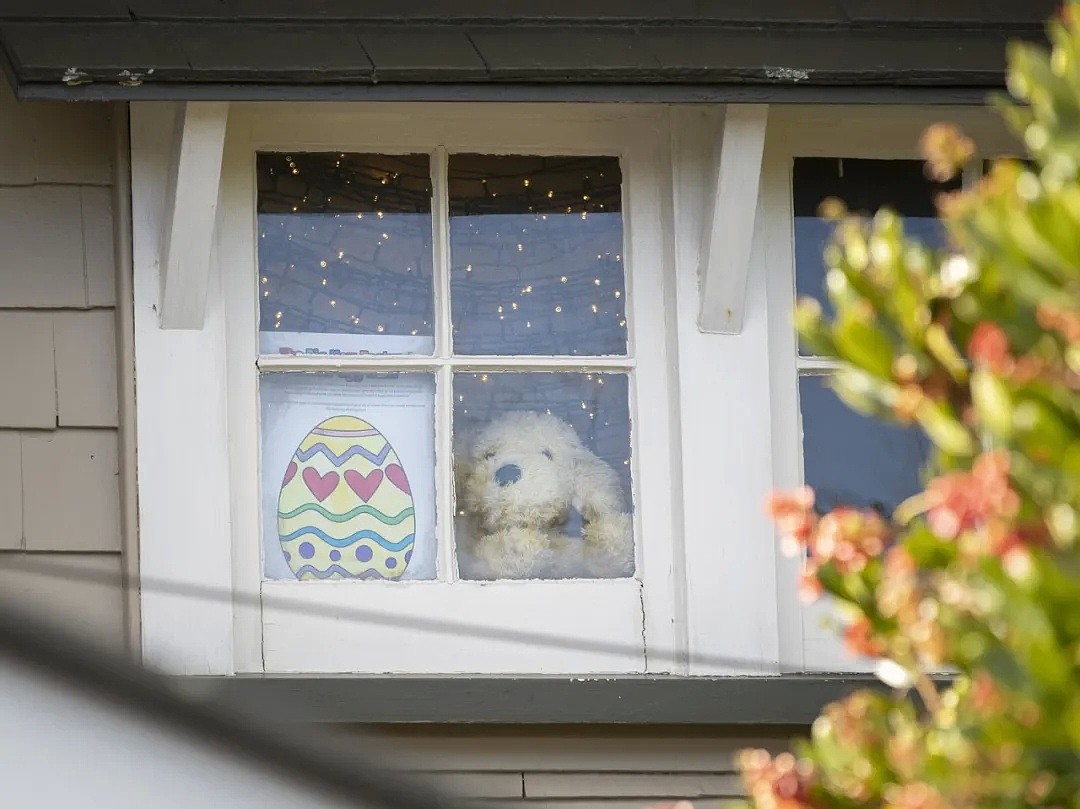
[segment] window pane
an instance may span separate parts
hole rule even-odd
[[[397,156],[330,153],[262,153],[257,156],[260,299],[260,350],[264,353],[358,353],[431,354],[434,347],[433,332],[431,192],[428,155]]]
[[[626,353],[626,299],[622,257],[621,172],[616,157],[536,157],[459,154],[449,157],[452,316],[455,352],[476,355],[621,355]]]
[[[457,485],[457,518],[455,522],[459,568],[463,578],[612,578],[633,575],[634,553],[631,511],[630,434],[627,375],[620,373],[457,373],[454,380],[455,470]]]
[[[827,377],[803,376],[799,381],[803,437],[804,479],[817,492],[817,508],[823,512],[839,505],[877,508],[888,514],[902,501],[920,490],[920,475],[929,458],[930,444],[922,432],[914,428],[902,428],[867,418],[848,409],[827,385]]]
[[[402,580],[435,578],[436,568],[434,458],[434,376],[426,373],[336,374],[330,373],[265,374],[261,380],[262,424],[262,498],[265,576],[272,579],[307,579],[348,578]]]
[[[852,212],[871,215],[882,207],[890,207],[905,217],[905,231],[934,247],[944,247],[945,233],[937,216],[934,200],[939,192],[960,188],[959,180],[943,184],[932,182],[925,177],[923,163],[916,160],[876,160],[837,158],[795,158],[793,176],[796,289],[798,295],[817,298],[822,304],[823,310],[831,315],[832,310],[824,290],[825,267],[822,255],[833,228],[832,223],[818,217],[818,207],[825,198],[834,197],[841,199]]]

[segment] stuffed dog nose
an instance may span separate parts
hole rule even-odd
[[[497,469],[494,474],[495,480],[499,485],[503,487],[514,484],[520,480],[522,475],[520,467],[514,464],[505,464]]]

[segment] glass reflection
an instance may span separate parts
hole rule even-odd
[[[260,350],[264,353],[347,354],[365,353],[430,354],[433,350],[431,186],[428,155],[395,156],[347,153],[262,153],[257,156],[258,188],[258,242],[260,321]]]
[[[890,514],[901,501],[921,490],[921,474],[929,459],[931,445],[923,433],[916,428],[904,428],[865,417],[850,410],[827,385],[827,376],[805,376],[799,379],[800,408],[802,416],[804,479],[816,492],[816,508],[823,513],[838,505],[877,509],[883,514]]]
[[[612,578],[632,575],[635,566],[631,510],[630,430],[627,375],[622,373],[468,373],[454,375],[455,468],[457,513],[455,527],[460,573],[466,579],[557,578]]]
[[[831,316],[832,308],[825,291],[825,269],[823,253],[834,227],[833,223],[818,217],[818,207],[828,197],[840,198],[852,212],[871,215],[882,207],[890,207],[905,218],[905,233],[935,248],[945,247],[946,233],[937,215],[934,199],[938,193],[959,188],[959,180],[939,184],[926,178],[922,162],[912,160],[877,160],[838,158],[796,158],[794,162],[793,183],[796,294],[801,297],[813,297],[821,303],[824,312]]]
[[[449,185],[451,260],[451,292],[454,348],[458,354],[487,355],[619,355],[626,354],[627,316],[623,261],[623,231],[621,211],[621,171],[616,157],[540,157],[455,154],[449,158]]]

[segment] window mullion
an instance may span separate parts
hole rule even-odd
[[[452,334],[450,288],[450,253],[448,179],[448,155],[445,146],[437,146],[431,156],[433,251],[435,284],[436,335],[436,356],[447,357],[452,353]]]
[[[435,286],[435,320],[436,356],[442,360],[437,374],[436,395],[436,501],[437,568],[439,580],[448,582],[456,580],[455,547],[453,534],[455,503],[452,450],[453,390],[453,368],[445,362],[453,353],[450,290],[450,253],[448,179],[448,155],[445,146],[437,146],[431,156],[433,251],[433,262]]]

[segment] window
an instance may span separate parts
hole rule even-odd
[[[469,155],[397,155],[299,153],[258,153],[258,272],[264,573],[268,579],[346,579],[400,581],[445,579],[622,578],[634,575],[632,513],[627,294],[623,269],[622,182],[618,157]],[[438,558],[436,480],[455,480],[453,550]],[[435,403],[438,386],[449,386],[453,399],[449,435],[436,426]],[[385,373],[376,358],[409,354],[424,371]],[[304,372],[313,357],[341,357],[342,372]],[[432,188],[446,189],[448,200],[436,202],[449,216],[432,217]],[[449,295],[449,306],[433,307],[435,280]],[[547,356],[548,371],[521,365],[520,361]],[[437,457],[452,465],[452,474],[437,472]],[[592,366],[588,357],[626,360]],[[434,241],[450,243],[433,261]]]
[[[846,502],[890,508],[913,488],[926,451],[917,435],[862,420],[842,408],[826,386],[830,365],[800,351],[789,321],[796,290],[821,290],[819,198],[832,193],[867,211],[888,200],[934,229],[916,151],[919,132],[935,119],[961,120],[989,154],[1011,152],[1011,144],[983,110],[777,106],[769,109],[741,332],[721,335],[700,329],[702,236],[723,122],[722,105],[349,104],[232,104],[228,116],[204,319],[196,329],[163,329],[160,247],[174,119],[168,105],[132,106],[132,153],[143,649],[148,662],[181,673],[618,674],[764,674],[856,668],[821,622],[827,611],[797,604],[794,571],[779,555],[761,502],[771,487],[814,482],[826,506]],[[510,514],[525,511],[568,542],[559,558],[505,547]]]
[[[917,428],[901,428],[861,416],[846,407],[827,384],[834,366],[831,360],[814,356],[794,342],[789,313],[796,295],[816,298],[828,316],[832,312],[826,291],[827,277],[822,255],[833,225],[817,215],[820,203],[828,197],[839,198],[853,214],[870,216],[881,207],[890,207],[904,217],[905,233],[941,250],[947,246],[945,231],[936,215],[935,196],[961,187],[961,179],[939,184],[928,179],[916,151],[919,132],[934,120],[953,118],[952,114],[930,118],[924,110],[905,121],[894,121],[896,128],[874,141],[879,127],[885,127],[890,115],[879,112],[869,124],[861,115],[849,123],[833,122],[844,131],[826,138],[823,131],[828,116],[809,115],[801,127],[794,115],[789,121],[791,141],[775,153],[772,169],[787,178],[785,206],[774,213],[774,239],[781,239],[786,226],[791,251],[779,250],[769,269],[774,355],[773,381],[779,394],[773,424],[783,439],[777,445],[776,477],[789,483],[801,481],[815,488],[819,513],[841,505],[875,509],[889,515],[902,501],[919,490],[932,447]],[[866,664],[848,659],[836,641],[827,601],[805,608],[790,608],[787,649],[781,651],[789,666],[801,670],[864,668]],[[992,149],[1004,141],[989,121],[972,120],[977,141]]]
[[[545,117],[520,112],[484,119],[434,113],[362,115],[353,108],[340,116],[238,114],[229,120],[219,235],[228,335],[234,586],[258,591],[262,604],[242,621],[251,670],[403,673],[645,671],[649,645],[670,649],[674,608],[670,501],[637,497],[645,485],[661,491],[676,456],[669,432],[664,312],[650,304],[660,298],[666,270],[658,212],[663,186],[654,133],[588,114]]]

